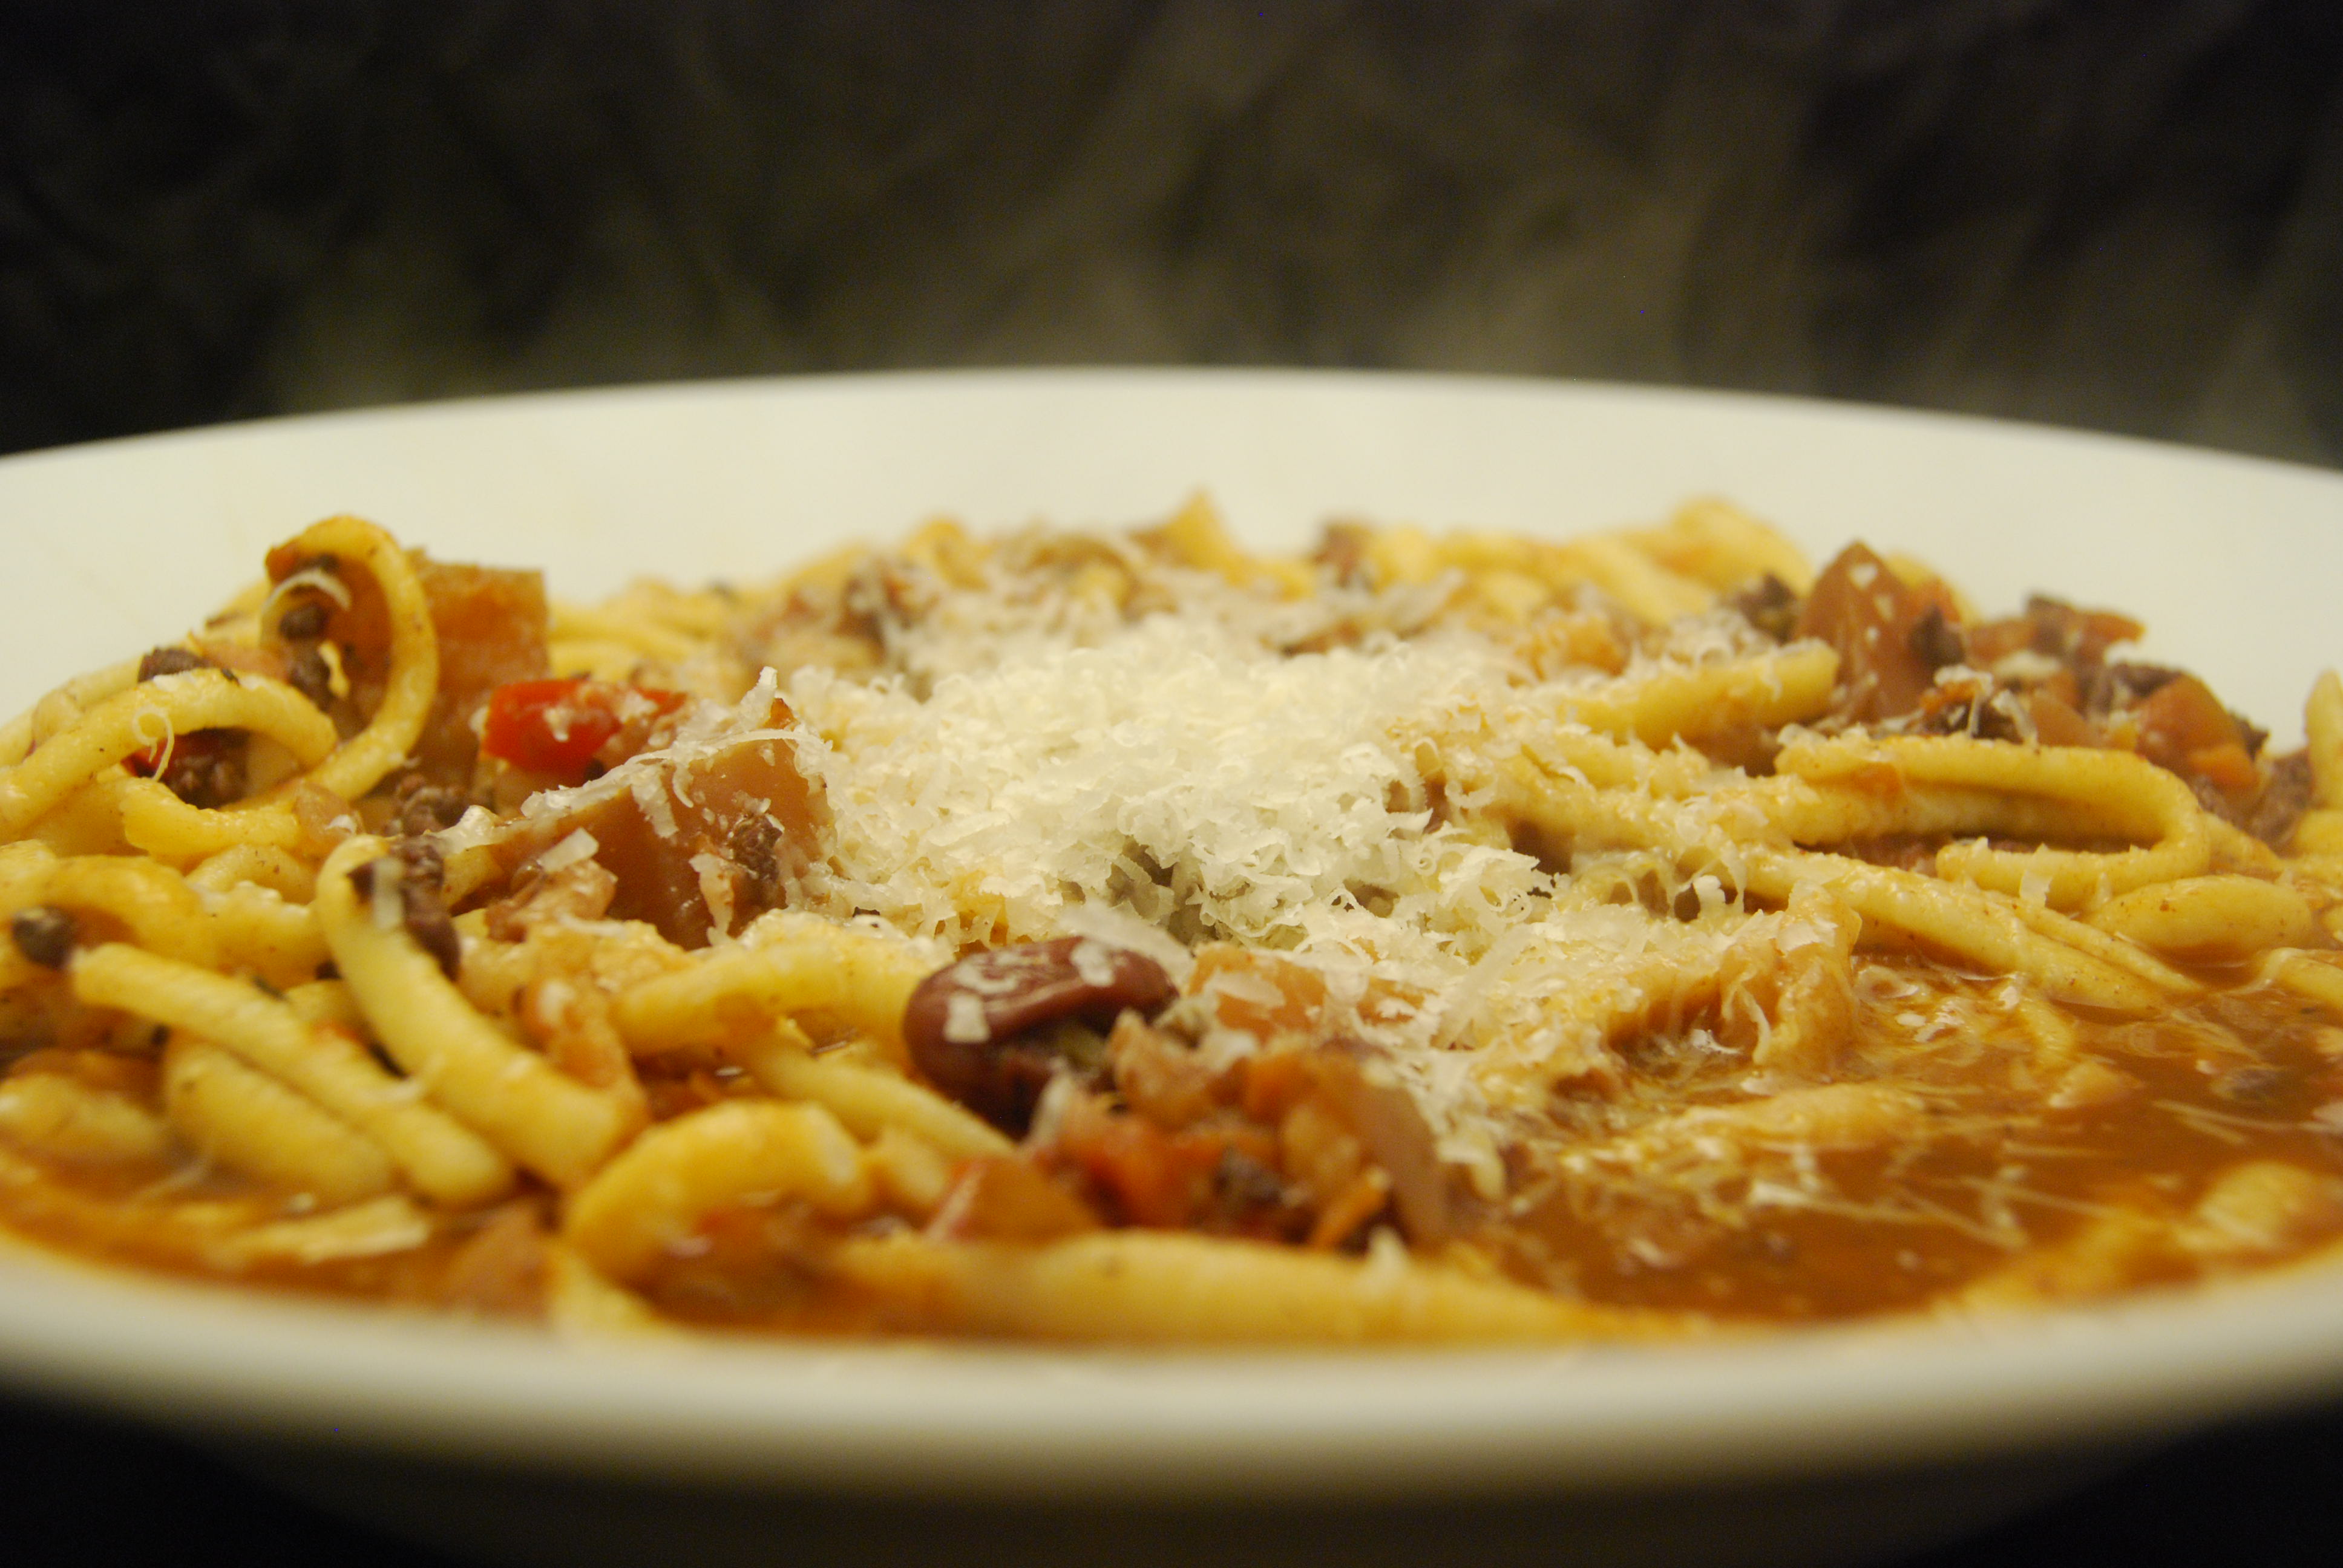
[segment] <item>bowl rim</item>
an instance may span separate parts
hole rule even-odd
[[[2343,1295],[2334,1264],[2226,1288],[2013,1318],[1810,1330],[1654,1351],[1173,1352],[712,1342],[568,1345],[520,1331],[135,1278],[40,1257],[0,1255],[0,1382],[190,1428],[620,1476],[990,1496],[1393,1494],[1745,1481],[2003,1456],[2041,1447],[2131,1441],[2343,1395]],[[0,512],[35,479],[45,497],[128,462],[162,473],[217,454],[424,442],[450,428],[536,421],[556,427],[808,407],[1201,407],[1230,398],[1393,407],[1433,404],[1731,427],[1833,431],[1851,442],[1936,446],[2144,476],[2200,474],[2343,525],[2343,475],[2275,459],[1961,415],[1727,391],[1462,375],[1207,367],[1086,367],[890,372],[598,387],[327,412],[94,442],[0,458]]]
[[[21,1252],[0,1261],[0,1380],[29,1393],[107,1409],[240,1445],[300,1443],[627,1481],[827,1490],[910,1497],[1200,1499],[1423,1498],[1759,1483],[2148,1445],[2228,1418],[2273,1415],[2331,1402],[2343,1391],[2343,1270],[2331,1261],[2193,1292],[2148,1292],[2107,1304],[1965,1320],[1907,1319],[1650,1347],[1171,1351],[931,1342],[811,1343],[728,1336],[576,1342],[516,1327],[140,1277]]]

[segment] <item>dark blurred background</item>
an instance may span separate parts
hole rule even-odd
[[[258,415],[524,388],[719,375],[1036,363],[1275,364],[1512,372],[1786,391],[2035,418],[2343,466],[2343,4],[2334,0],[477,0],[473,3],[10,0],[0,11],[0,451]],[[165,1440],[0,1396],[10,1539],[26,1563],[317,1561],[434,1568],[445,1561],[315,1515]],[[2025,1522],[1920,1560],[1930,1567],[2338,1561],[2343,1412],[2212,1435]]]
[[[0,449],[243,417],[526,387],[717,375],[1023,363],[1167,362],[1446,368],[1772,389],[2053,420],[2333,464],[2343,460],[2343,7],[2327,0],[1293,0],[772,1],[129,4],[14,0],[0,34]]]

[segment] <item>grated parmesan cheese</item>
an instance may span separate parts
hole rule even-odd
[[[1184,976],[1192,945],[1219,940],[1275,951],[1319,974],[1344,1031],[1383,1048],[1382,1065],[1422,1108],[1441,1153],[1487,1196],[1503,1191],[1501,1121],[1549,1081],[1617,1078],[1609,1036],[1621,1020],[1647,1020],[1713,972],[1732,930],[1750,918],[1714,869],[1683,875],[1650,856],[1589,856],[1596,881],[1648,877],[1690,898],[1694,921],[1657,920],[1644,908],[1555,898],[1562,884],[1532,856],[1456,825],[1490,800],[1504,759],[1541,694],[1499,642],[1457,629],[1292,652],[1291,612],[1201,578],[1182,584],[1172,608],[1129,621],[1040,601],[1021,578],[923,598],[920,617],[887,628],[889,671],[875,678],[803,665],[784,684],[796,756],[829,801],[834,826],[826,861],[807,875],[798,906],[839,919],[865,915],[955,949],[1075,934],[1160,955]],[[1708,663],[1749,652],[1751,632],[1737,616],[1685,617],[1636,667]],[[1224,968],[1203,989],[1237,1003],[1273,1009],[1282,993],[1262,975]],[[1260,1048],[1250,1032],[1208,1022],[1204,1053],[1220,1060]],[[1738,879],[1737,847],[1719,822],[1715,864]],[[1351,604],[1355,624],[1392,624],[1373,604]],[[974,1041],[980,1020],[947,1020],[948,1035]]]
[[[820,669],[798,672],[788,699],[819,744],[800,747],[832,803],[839,831],[826,897],[840,912],[870,910],[907,929],[958,944],[1038,939],[1060,930],[1064,911],[1083,905],[1123,906],[1184,941],[1218,938],[1303,952],[1361,950],[1373,899],[1407,902],[1423,936],[1429,900],[1485,945],[1519,919],[1545,881],[1529,857],[1472,843],[1432,822],[1417,740],[1435,736],[1458,714],[1503,700],[1506,672],[1492,652],[1459,638],[1281,658],[1205,623],[1167,615],[1150,618],[1086,648],[1061,645],[1008,654],[990,668],[940,678],[924,701],[902,680],[865,687]],[[1426,952],[1460,945],[1438,939],[1401,944]]]

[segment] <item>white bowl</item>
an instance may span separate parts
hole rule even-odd
[[[336,1505],[507,1561],[622,1561],[686,1528],[702,1560],[751,1560],[787,1536],[809,1550],[897,1560],[981,1516],[1032,1551],[1095,1555],[1101,1508],[1173,1508],[1194,1527],[1154,1551],[1237,1562],[1285,1540],[1357,1556],[1423,1560],[1427,1543],[1604,1561],[1844,1561],[1983,1521],[2121,1455],[2215,1420],[2329,1399],[2343,1389],[2343,1273],[2314,1270],[2258,1284],[1986,1323],[1803,1332],[1684,1351],[1326,1355],[1175,1354],[763,1342],[584,1350],[504,1329],[122,1278],[30,1259],[0,1259],[0,1379],[192,1432]],[[2343,564],[2343,477],[2282,465],[2034,428],[1785,400],[1525,382],[1299,373],[1169,371],[957,374],[722,384],[518,398],[274,422],[31,455],[0,462],[0,510],[21,564],[0,583],[0,705],[176,634],[256,573],[264,548],[322,514],[355,510],[444,557],[547,566],[558,594],[591,596],[635,576],[759,578],[844,537],[893,536],[940,510],[980,526],[1135,522],[1208,487],[1247,538],[1298,545],[1330,514],[1557,533],[1658,518],[1688,496],[1721,493],[1777,523],[1819,557],[1853,536],[1935,561],[1989,608],[2039,588],[2147,618],[2149,655],[2184,662],[2282,738],[2295,733]]]

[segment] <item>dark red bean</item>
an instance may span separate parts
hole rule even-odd
[[[406,930],[436,961],[449,980],[456,980],[460,972],[461,942],[440,895],[444,881],[444,862],[437,847],[426,838],[408,838],[395,842],[390,854],[352,869],[351,886],[362,900],[373,898],[378,869],[387,861],[398,867],[397,889]]]
[[[156,778],[181,799],[198,808],[217,809],[241,798],[245,792],[247,739],[244,732],[208,729],[176,736]]]
[[[27,960],[49,970],[62,970],[69,960],[78,929],[72,914],[55,906],[33,906],[16,912],[11,920],[11,935],[16,946]]]
[[[782,856],[783,834],[763,812],[751,812],[741,817],[725,831],[724,854],[746,875],[746,900],[757,910],[769,910],[782,903],[786,890]]]
[[[1451,1223],[1447,1182],[1433,1135],[1413,1097],[1397,1085],[1375,1081],[1364,1069],[1365,1049],[1352,1040],[1338,1040],[1312,1053],[1310,1066],[1322,1105],[1354,1133],[1369,1158],[1384,1171],[1392,1185],[1392,1205],[1406,1240],[1419,1245],[1434,1245],[1449,1237]]]
[[[318,648],[312,647],[304,649],[289,662],[287,681],[321,711],[330,710],[334,699],[330,667]]]
[[[915,1064],[940,1091],[1014,1135],[1029,1127],[1035,1104],[1051,1078],[1070,1065],[1059,1039],[1063,1025],[1079,1024],[1103,1032],[1127,1009],[1151,1015],[1172,1000],[1176,990],[1163,968],[1141,954],[1088,938],[1063,938],[977,952],[928,977],[915,990],[906,1009],[903,1031]]]
[[[277,623],[277,635],[286,641],[314,641],[323,636],[327,624],[328,613],[325,605],[316,598],[304,598],[296,601],[283,611]]]
[[[426,784],[419,776],[412,776],[399,787],[394,798],[399,809],[395,826],[401,835],[418,837],[452,827],[460,819],[472,803],[463,792],[448,788]]]
[[[1744,616],[1753,628],[1782,643],[1792,639],[1801,604],[1797,593],[1770,571],[1761,578],[1731,597],[1727,602]]]
[[[158,677],[215,667],[210,660],[187,648],[166,646],[154,648],[141,658],[136,678],[141,683]]]
[[[1931,670],[1965,663],[1967,656],[1966,641],[1959,627],[1948,619],[1940,607],[1930,605],[1912,626],[1907,637],[1912,652]]]

